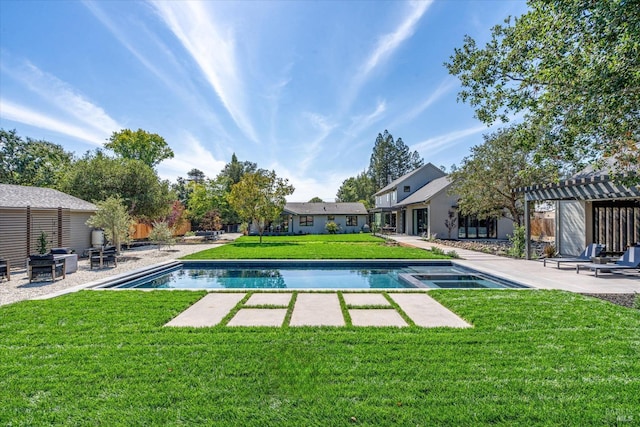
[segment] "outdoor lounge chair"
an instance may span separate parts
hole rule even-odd
[[[4,277],[5,278],[9,281],[10,281],[10,262],[7,260],[0,258],[0,281],[2,281]]]
[[[598,277],[598,271],[607,272],[612,272],[613,270],[634,269],[640,269],[640,246],[633,246],[626,251],[620,259],[611,264],[599,264],[595,263],[587,264],[578,264],[576,267],[576,273],[579,273],[581,269],[585,269],[589,268],[590,270],[595,271],[595,276]]]
[[[40,276],[49,276],[53,282],[54,281],[61,276],[66,279],[66,274],[65,270],[66,266],[66,259],[55,259],[53,254],[49,254],[47,255],[30,255],[28,262],[28,275],[30,283]]]
[[[605,245],[597,244],[593,243],[593,244],[588,245],[582,253],[576,257],[568,257],[564,258],[560,257],[556,258],[547,258],[543,259],[543,266],[546,266],[546,262],[555,263],[559,269],[561,263],[587,263],[591,262],[591,258],[601,256],[604,254],[606,246]]]
[[[90,269],[93,269],[95,265],[95,267],[102,268],[112,263],[117,268],[117,256],[115,247],[108,247],[106,248],[92,249],[89,254],[90,265]]]

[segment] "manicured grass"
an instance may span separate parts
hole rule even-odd
[[[384,239],[367,234],[339,234],[333,235],[277,236],[265,236],[261,245],[258,237],[252,236],[239,238],[234,242],[215,248],[195,253],[184,257],[183,259],[445,259],[449,257],[416,248],[387,244]]]
[[[471,329],[373,328],[235,328],[220,326],[212,328],[162,328],[163,324],[202,296],[203,292],[168,291],[85,291],[45,301],[27,301],[0,308],[0,425],[232,425],[242,426],[451,425],[568,425],[638,425],[640,418],[640,311],[577,295],[556,291],[437,290],[429,293],[474,325]]]

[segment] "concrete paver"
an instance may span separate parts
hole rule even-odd
[[[442,326],[463,328],[472,326],[425,293],[390,293],[389,295],[414,322],[417,326],[426,327],[438,327]]]
[[[377,293],[343,293],[343,297],[345,302],[348,306],[390,306],[390,302],[381,294]]]
[[[227,324],[227,326],[261,326],[280,327],[283,323],[288,309],[258,309],[244,308],[239,310],[236,314]]]
[[[388,309],[350,309],[349,312],[353,326],[367,326],[382,327],[386,326],[403,327],[409,326],[406,322],[395,309],[392,308]]]
[[[208,327],[217,325],[245,296],[245,293],[209,293],[186,310],[170,321],[164,326],[181,327],[187,326],[194,327]]]
[[[290,322],[290,326],[344,326],[345,322],[342,313],[339,300],[336,293],[302,293],[298,294]]]
[[[259,306],[263,305],[276,306],[283,306],[285,307],[289,305],[292,295],[291,293],[254,293],[248,300],[244,305],[247,306]]]

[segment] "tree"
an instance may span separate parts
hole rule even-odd
[[[322,199],[321,198],[316,196],[311,199],[310,199],[308,203],[324,203]]]
[[[247,161],[239,162],[235,153],[233,153],[230,163],[226,164],[222,171],[219,174],[217,178],[226,182],[227,187],[227,191],[230,191],[231,186],[239,182],[246,173],[253,173],[257,172],[257,164],[252,162]]]
[[[166,246],[170,247],[174,242],[173,232],[172,228],[167,222],[163,221],[153,222],[153,227],[149,235],[149,240],[156,243],[158,246],[158,250],[161,250],[162,246]]]
[[[187,179],[191,182],[200,183],[204,183],[206,177],[203,171],[200,170],[196,168],[192,168],[187,174]]]
[[[294,187],[288,184],[288,180],[277,177],[275,171],[259,171],[252,173],[246,173],[239,182],[233,185],[229,197],[229,203],[242,219],[248,222],[254,221],[258,226],[261,244],[265,227],[269,222],[277,220],[281,214],[286,202],[286,197],[294,192]]]
[[[28,137],[24,140],[18,136],[15,130],[7,131],[0,129],[0,183],[51,188],[56,188],[61,172],[71,164],[73,158],[73,154],[64,150],[62,146],[43,140],[34,140]]]
[[[510,115],[521,114],[531,126],[520,130],[530,134],[520,142],[528,144],[525,149],[536,150],[534,160],[541,162],[550,158],[568,162],[580,170],[585,162],[594,162],[598,168],[610,163],[613,173],[637,170],[640,162],[640,3],[636,0],[528,0],[530,11],[519,18],[493,28],[491,40],[481,49],[469,35],[465,37],[463,47],[457,49],[446,66],[451,74],[459,77],[463,87],[458,98],[475,108],[476,117],[488,124],[501,120],[506,122]],[[539,128],[550,129],[542,138],[532,138]],[[636,175],[631,181],[639,182],[640,175]]]
[[[484,136],[484,143],[471,148],[471,155],[464,158],[460,167],[449,175],[452,182],[449,193],[461,196],[458,205],[462,215],[475,215],[479,217],[507,216],[518,225],[523,224],[524,208],[520,195],[512,192],[515,188],[554,181],[558,175],[558,165],[551,161],[546,161],[541,164],[534,164],[532,152],[525,149],[517,142],[519,126],[513,126]]]
[[[87,220],[86,224],[91,227],[104,229],[106,239],[116,246],[116,249],[119,253],[122,242],[127,240],[129,236],[129,230],[134,222],[128,212],[125,204],[123,200],[117,197],[109,197],[103,201],[95,202],[98,208],[96,213]]]
[[[150,167],[153,168],[163,160],[173,158],[175,155],[164,139],[160,135],[150,133],[141,129],[134,131],[128,129],[124,129],[113,133],[105,145],[106,148],[111,150],[119,156],[125,159],[129,159],[138,160]]]
[[[62,178],[59,186],[62,191],[85,200],[96,202],[103,201],[112,196],[118,196],[123,200],[127,207],[129,214],[140,220],[151,221],[166,216],[175,197],[169,189],[169,183],[160,179],[152,168],[138,160],[109,157],[99,150],[94,153],[87,153],[80,159],[70,166]]]
[[[365,172],[362,172],[355,177],[351,177],[343,181],[343,182],[336,195],[336,200],[339,202],[362,202],[367,209],[373,208],[374,204],[373,196],[376,191],[375,184],[370,175]]]
[[[408,146],[405,145],[401,138],[395,141],[392,135],[386,129],[383,134],[378,134],[373,148],[373,152],[371,156],[368,172],[374,182],[376,191],[384,187],[392,181],[409,172],[425,164],[417,151],[410,152]]]

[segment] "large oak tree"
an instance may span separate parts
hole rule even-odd
[[[468,35],[446,65],[451,74],[458,76],[463,86],[458,98],[474,107],[477,118],[488,124],[522,114],[528,126],[529,137],[518,139],[536,150],[535,161],[551,158],[570,162],[577,170],[589,161],[601,166],[612,164],[615,172],[621,173],[637,169],[640,161],[640,0],[528,0],[529,11],[520,17],[493,28],[491,39],[483,48]],[[542,138],[531,138],[539,129],[547,129]]]

